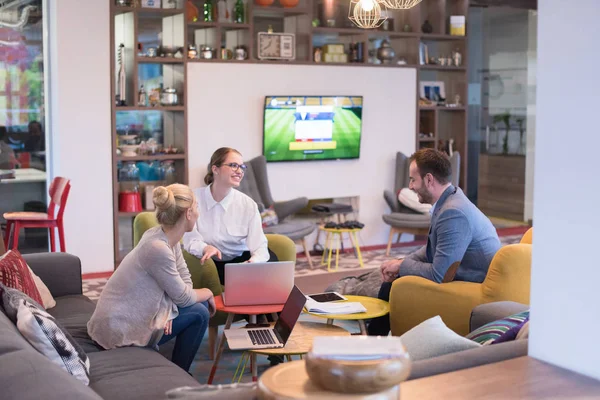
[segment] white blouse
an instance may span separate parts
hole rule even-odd
[[[231,189],[230,193],[220,202],[216,202],[213,197],[209,186],[194,190],[197,197],[199,216],[194,230],[185,234],[183,238],[183,248],[196,257],[201,258],[207,245],[212,245],[221,252],[223,261],[227,261],[239,256],[248,249],[251,254],[250,262],[265,262],[269,260],[268,243],[262,228],[262,222],[257,205],[250,197],[235,189]]]

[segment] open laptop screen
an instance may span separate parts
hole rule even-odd
[[[274,328],[280,336],[284,344],[286,343],[301,313],[306,301],[305,295],[295,286],[294,286],[277,321]]]

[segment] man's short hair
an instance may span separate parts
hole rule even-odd
[[[410,162],[415,161],[421,177],[424,178],[429,173],[441,184],[446,184],[451,180],[452,170],[451,164],[449,158],[446,153],[431,148],[427,148],[416,151],[410,158]]]

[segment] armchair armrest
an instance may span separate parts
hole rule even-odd
[[[291,215],[297,212],[308,205],[308,199],[305,197],[300,197],[295,199],[287,201],[279,202],[275,202],[273,205],[275,211],[280,221],[284,220],[287,216]]]
[[[398,199],[391,190],[384,190],[383,196],[386,202],[390,208],[392,212],[400,212],[400,207],[398,203]]]
[[[443,321],[450,329],[463,336],[469,333],[469,323],[471,311],[475,306],[481,303],[481,284],[458,281],[439,284],[423,278],[414,276],[407,276],[394,280],[390,294],[390,318],[392,335],[401,335],[427,319],[440,315]]]
[[[191,275],[194,289],[207,288],[211,290],[216,297],[224,291],[221,285],[216,267],[212,259],[208,259],[202,266],[199,259],[183,250],[183,255]]]
[[[23,255],[24,259],[33,271],[44,283],[50,291],[53,297],[59,297],[69,295],[83,295],[82,286],[81,263],[79,258],[71,254],[53,252],[55,253],[40,253]]]
[[[294,243],[291,239],[286,236],[278,234],[266,234],[268,242],[268,247],[277,257],[279,261],[296,261],[296,247]]]

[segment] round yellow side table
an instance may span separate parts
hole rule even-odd
[[[361,334],[366,335],[367,333],[366,326],[364,321],[370,319],[382,316],[389,314],[389,302],[376,298],[364,296],[344,295],[350,302],[360,302],[367,310],[367,312],[350,314],[329,314],[325,315],[321,314],[307,313],[311,315],[323,318],[327,318],[327,324],[332,325],[334,320],[357,320],[359,324]]]
[[[339,393],[328,391],[319,387],[312,383],[306,372],[305,362],[301,360],[286,363],[270,368],[264,372],[258,382],[258,398],[261,400],[275,400],[309,399],[332,400],[376,400],[399,399],[399,385],[385,391],[371,394],[357,394]]]

